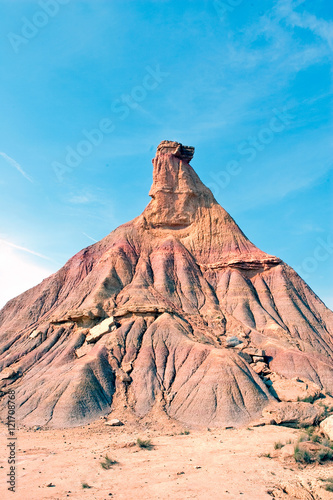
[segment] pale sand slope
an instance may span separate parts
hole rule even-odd
[[[7,472],[6,451],[7,429],[1,425],[1,462],[0,479],[0,497],[27,500],[56,499],[96,499],[101,500],[111,498],[119,500],[146,499],[230,499],[255,500],[273,498],[267,491],[280,484],[300,480],[307,485],[319,478],[333,476],[333,465],[309,467],[302,470],[296,465],[282,463],[277,460],[258,456],[272,451],[276,441],[296,440],[300,430],[271,426],[248,429],[239,429],[191,431],[189,435],[178,435],[181,429],[177,426],[170,430],[131,425],[118,428],[106,426],[102,420],[85,427],[61,430],[18,431],[18,475],[17,490],[15,494],[7,491],[5,476]],[[151,439],[156,448],[150,451],[132,447],[122,447],[127,443],[135,442],[138,436]],[[105,453],[120,463],[109,470],[103,470],[100,463]],[[331,498],[330,494],[323,490],[320,482],[315,481],[320,494],[311,498]],[[87,482],[92,488],[83,490],[81,482]],[[291,496],[282,494],[282,498],[309,498]],[[50,482],[56,486],[47,487]]]

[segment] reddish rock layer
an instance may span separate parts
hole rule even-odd
[[[262,359],[273,372],[287,378],[301,376],[316,383],[323,391],[330,392],[333,386],[333,315],[297,274],[279,259],[261,251],[251,243],[226,211],[217,203],[209,189],[204,186],[188,162],[193,156],[194,149],[163,140],[154,159],[153,183],[150,193],[152,200],[140,216],[115,230],[99,242],[81,251],[66,263],[64,267],[37,286],[7,303],[0,313],[0,360],[2,395],[11,387],[16,387],[19,419],[24,423],[65,426],[82,424],[114,409],[125,408],[142,417],[157,407],[172,417],[189,424],[211,426],[242,425],[256,418],[265,406],[274,400],[263,381],[249,363],[256,359],[244,352],[250,347],[265,350]],[[113,328],[100,335],[95,343],[86,340],[89,330],[110,316],[114,316]],[[239,338],[237,342],[228,340],[230,336]]]

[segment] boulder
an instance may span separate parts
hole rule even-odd
[[[4,368],[0,373],[0,380],[10,379],[14,378],[17,374],[17,371],[14,369],[10,367],[6,367],[8,368]]]
[[[320,423],[320,428],[329,439],[333,441],[333,415],[331,415]]]
[[[43,333],[38,329],[35,329],[29,336],[30,339],[35,339],[33,338],[39,337],[37,336]]]
[[[226,339],[226,347],[235,347],[243,343],[242,342],[242,341],[235,336],[231,336]]]
[[[253,358],[253,362],[257,363],[258,362],[264,362],[264,357],[262,356],[258,356],[254,355]]]
[[[289,459],[293,457],[294,455],[294,444],[288,444],[284,446],[283,446],[277,455],[282,459]]]
[[[266,372],[268,369],[267,364],[261,361],[260,362],[254,363],[251,367],[255,372],[255,373],[259,374],[263,372]]]
[[[264,409],[262,413],[263,419],[266,424],[272,424],[281,425],[298,428],[317,424],[323,411],[320,408],[316,407],[309,403],[301,402],[281,402],[279,403],[272,403]]]
[[[263,357],[265,356],[265,351],[261,349],[253,347],[248,347],[244,349],[245,350],[243,351],[252,356]]]
[[[115,419],[107,420],[105,423],[105,425],[112,426],[122,426],[124,425],[123,422],[122,423],[119,419],[113,418]]]
[[[116,329],[117,328],[114,319],[112,316],[105,319],[100,323],[94,327],[90,329],[88,334],[86,338],[87,343],[93,343],[100,339],[102,336]]]
[[[319,386],[313,382],[305,379],[302,380],[298,378],[288,379],[278,378],[273,381],[272,387],[277,396],[281,401],[292,402],[301,401],[307,398],[314,400],[320,396],[321,390]]]
[[[90,352],[93,347],[93,345],[85,343],[80,347],[81,348],[76,349],[75,353],[78,359],[84,356]]]

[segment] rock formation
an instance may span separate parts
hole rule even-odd
[[[18,420],[27,425],[71,426],[86,423],[113,410],[126,411],[141,417],[160,412],[189,425],[220,426],[243,425],[259,417],[265,407],[277,401],[273,386],[277,379],[300,379],[309,388],[311,384],[329,394],[333,386],[333,314],[292,269],[278,258],[265,253],[250,242],[231,217],[215,200],[210,190],[204,186],[190,165],[195,149],[164,140],[158,147],[153,164],[153,184],[150,191],[151,201],[140,216],[116,229],[99,242],[81,251],[67,262],[64,267],[37,286],[8,302],[0,313],[0,370],[2,405],[6,404],[6,393],[11,387],[16,389]]]

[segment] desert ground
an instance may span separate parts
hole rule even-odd
[[[6,477],[8,470],[6,445],[8,436],[7,427],[1,426],[1,450],[0,493],[2,499],[13,498],[23,500],[62,499],[117,499],[121,500],[144,499],[230,499],[256,500],[273,498],[324,499],[333,498],[333,494],[325,491],[323,479],[333,476],[333,463],[303,466],[290,459],[276,458],[277,452],[273,447],[276,442],[296,441],[302,430],[276,426],[253,427],[238,429],[185,429],[177,423],[166,425],[127,423],[120,427],[105,426],[105,420],[101,419],[83,427],[67,429],[18,429],[17,434],[17,480],[15,494],[7,490]],[[153,449],[142,449],[136,444],[137,438],[151,441]],[[106,455],[112,460],[117,461],[110,469],[103,469],[101,463]]]

